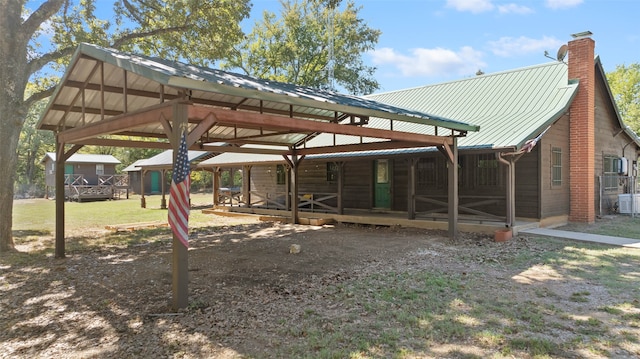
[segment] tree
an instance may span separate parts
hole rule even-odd
[[[18,141],[30,107],[37,102],[50,96],[53,90],[46,74],[62,70],[79,42],[89,42],[99,45],[171,59],[181,59],[195,64],[206,65],[224,56],[244,35],[238,23],[249,15],[250,7],[249,0],[220,1],[200,0],[114,0],[112,11],[102,8],[97,11],[97,5],[104,6],[105,1],[91,0],[52,0],[40,1],[36,9],[25,9],[26,0],[0,0],[0,82],[2,86],[0,97],[0,165],[5,174],[0,177],[0,253],[14,248],[11,229],[12,223],[12,207],[16,175]],[[27,95],[25,89],[30,81],[44,90]],[[97,12],[107,15],[106,19],[98,19]]]
[[[625,124],[629,126],[635,132],[640,135],[640,63],[633,63],[628,66],[622,65],[618,65],[615,70],[607,74],[607,78],[616,103],[623,120]]]
[[[379,83],[372,77],[376,68],[364,65],[362,54],[374,48],[381,32],[370,28],[358,15],[361,8],[355,6],[352,0],[347,1],[344,10],[338,11],[342,0],[303,0],[295,3],[290,0],[281,0],[282,10],[280,18],[268,11],[264,11],[262,21],[256,23],[252,31],[240,45],[236,46],[228,61],[220,63],[224,69],[239,69],[250,76],[313,87],[334,89],[335,84],[353,94],[368,94],[379,88]]]
[[[44,157],[45,153],[55,149],[53,132],[47,131],[40,131],[36,130],[36,125],[40,115],[46,105],[45,101],[39,101],[30,108],[22,130],[20,136],[18,151],[18,162],[16,170],[16,180],[17,184],[16,189],[19,194],[23,194],[35,196],[39,196],[43,194],[42,190],[44,187],[44,167],[40,162]]]

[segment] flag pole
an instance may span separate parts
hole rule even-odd
[[[188,306],[188,246],[185,242],[188,238],[188,206],[186,227],[181,235],[176,234],[178,231],[172,226],[173,237],[172,244],[172,289],[173,293],[172,308],[175,312]],[[181,144],[185,140],[187,128],[188,106],[184,103],[177,103],[173,105],[173,130],[172,137],[173,159],[173,168],[172,177],[174,177]],[[173,210],[172,206],[179,206],[178,199],[173,197],[174,183],[172,179],[172,185],[169,209],[169,214]],[[172,219],[170,215],[169,221],[171,226]],[[188,191],[187,193],[187,207],[188,205]],[[186,238],[183,236],[186,231]],[[189,176],[187,174],[187,181]]]

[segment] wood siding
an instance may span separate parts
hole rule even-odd
[[[560,118],[543,137],[538,146],[540,153],[540,174],[539,176],[541,184],[541,218],[565,215],[569,215],[570,205],[570,190],[569,186],[571,178],[569,168],[570,153],[569,148],[569,117],[566,115]],[[554,148],[561,150],[562,174],[562,184],[552,184],[552,153]]]
[[[603,215],[608,214],[609,208],[613,206],[618,200],[618,194],[624,193],[629,189],[626,181],[619,181],[617,190],[610,189],[602,191],[602,199],[600,192],[600,184],[597,177],[604,175],[604,156],[611,156],[624,157],[636,161],[637,146],[631,142],[633,141],[626,133],[622,132],[618,121],[616,117],[615,108],[613,108],[603,81],[599,79],[596,89],[595,100],[596,104],[595,115],[595,168],[596,184],[594,189],[595,193],[595,204],[596,214]]]

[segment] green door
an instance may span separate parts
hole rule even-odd
[[[391,190],[389,166],[389,160],[385,159],[375,160],[375,179],[374,202],[374,207],[376,208],[389,209],[391,206]]]
[[[73,174],[74,172],[74,165],[72,164],[65,164],[65,174]]]
[[[151,193],[156,193],[160,192],[160,175],[158,171],[152,171],[151,173],[150,171],[151,181]]]

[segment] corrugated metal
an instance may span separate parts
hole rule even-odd
[[[399,106],[410,108],[449,118],[454,118],[466,121],[471,119],[483,129],[479,132],[469,133],[465,138],[460,138],[458,143],[461,148],[492,147],[492,148],[521,147],[527,140],[536,136],[567,110],[577,90],[577,83],[570,83],[566,64],[558,62],[491,74],[445,83],[391,92],[372,95],[369,98]]]
[[[239,110],[256,112],[260,109],[277,110],[282,116],[294,112],[297,118],[318,119],[313,116],[324,116],[328,120],[333,118],[335,112],[371,117],[377,117],[442,127],[463,131],[478,131],[477,126],[433,115],[414,109],[409,109],[360,97],[341,94],[289,84],[262,80],[219,70],[193,66],[187,64],[125,53],[88,44],[81,44],[72,58],[69,68],[52,97],[38,125],[42,129],[71,128],[93,123],[121,114],[124,110],[123,91],[101,91],[103,83],[106,88],[121,89],[125,87],[125,72],[127,93],[127,111],[130,112],[159,104],[161,91],[168,97],[177,95],[180,89],[188,90],[192,99],[215,105],[232,108],[237,105]],[[295,144],[308,135],[303,133],[269,137],[269,141],[275,144]],[[158,124],[137,127],[130,130],[140,134],[153,135],[164,135],[164,128]],[[99,109],[104,105],[105,113],[71,111],[72,106]],[[214,126],[210,133],[221,134],[229,129]],[[259,133],[246,130],[240,135],[253,136]],[[81,87],[86,87],[81,100]],[[227,132],[223,138],[231,135]]]
[[[458,143],[459,149],[492,149],[507,148],[520,149],[527,140],[535,137],[567,111],[577,91],[577,83],[568,80],[567,64],[556,62],[450,82],[390,92],[372,95],[369,98],[403,107],[411,108],[449,118],[456,118],[464,121],[472,120],[481,127],[481,132],[469,132],[466,137],[460,138]],[[433,150],[426,148],[406,148],[389,150],[354,152],[307,156],[307,159],[413,154]],[[379,141],[379,139],[370,139],[343,135],[321,134],[305,143],[307,147],[318,147]],[[434,127],[405,122],[393,122],[393,130],[429,134],[434,134]],[[389,129],[389,122],[372,119],[366,127]],[[448,130],[440,128],[438,135],[444,135]],[[243,157],[238,155],[238,162]],[[251,157],[244,157],[245,162]]]
[[[167,150],[159,154],[144,160],[140,163],[138,163],[138,167],[150,168],[151,167],[171,167],[173,162],[173,150]],[[197,151],[189,150],[188,153],[188,158],[190,162],[197,161],[207,156],[212,152],[204,151]]]
[[[111,155],[93,154],[79,154],[77,153],[72,155],[67,159],[66,163],[86,163],[109,164],[118,164],[122,163],[118,159]],[[42,161],[44,161],[48,157],[55,161],[56,161],[56,152],[47,152],[44,157]]]

